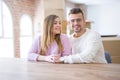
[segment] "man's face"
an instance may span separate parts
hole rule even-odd
[[[70,14],[69,17],[69,23],[72,28],[74,31],[74,32],[79,33],[82,31],[85,25],[85,19],[84,19],[82,14],[80,13],[76,14]]]

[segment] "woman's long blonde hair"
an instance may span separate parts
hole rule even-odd
[[[54,21],[56,18],[60,18],[56,15],[50,15],[46,17],[44,21],[43,28],[43,33],[41,37],[41,46],[40,44],[41,47],[39,53],[42,55],[46,55],[46,51],[52,41],[53,43],[54,39],[57,43],[58,47],[58,52],[61,53],[62,49],[62,45],[60,37],[60,34],[56,34],[54,37],[53,33],[53,29]]]

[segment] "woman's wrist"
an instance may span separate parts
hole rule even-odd
[[[45,61],[46,57],[47,56],[43,56],[39,55],[36,60],[39,61]]]
[[[44,56],[40,55],[38,57],[37,55],[36,61],[45,61],[54,63],[55,62],[62,62],[64,61],[60,61],[60,57],[55,55]]]

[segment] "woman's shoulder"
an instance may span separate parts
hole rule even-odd
[[[63,46],[69,46],[67,47],[71,48],[71,45],[69,37],[67,34],[61,34],[61,42]]]
[[[68,35],[67,34],[63,34],[63,33],[59,36],[62,38],[68,38]]]
[[[62,42],[68,42],[69,40],[69,38],[67,34],[61,34],[60,37]]]

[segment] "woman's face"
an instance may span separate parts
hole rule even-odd
[[[54,21],[53,26],[53,33],[54,35],[62,33],[61,32],[61,25],[62,27],[61,23],[60,18],[56,18]]]

